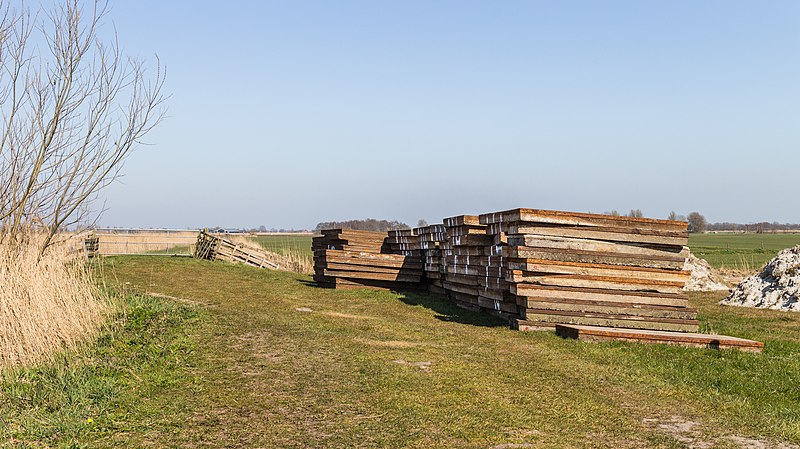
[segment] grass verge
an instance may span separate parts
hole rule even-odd
[[[172,426],[171,417],[180,412],[186,402],[181,399],[192,382],[187,370],[194,346],[188,334],[190,328],[202,315],[194,308],[164,299],[128,295],[120,305],[114,321],[105,328],[94,342],[77,349],[60,353],[49,363],[31,367],[5,370],[0,380],[0,440],[4,447],[63,447],[108,446],[128,434],[149,435],[152,431]]]

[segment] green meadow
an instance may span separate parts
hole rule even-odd
[[[777,254],[780,250],[800,244],[800,233],[786,234],[752,233],[740,234],[726,233],[689,234],[689,246],[695,255],[707,260],[713,267],[740,270],[749,272],[758,270]]]

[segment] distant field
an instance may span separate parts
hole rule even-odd
[[[743,269],[749,271],[757,270],[777,254],[780,250],[800,244],[800,233],[792,234],[766,234],[749,233],[745,234],[691,234],[689,238],[689,246],[694,254],[701,258],[706,259],[713,267],[722,268]]]
[[[311,248],[312,235],[308,234],[294,235],[280,234],[282,235],[263,235],[250,237],[255,241],[259,243],[263,248],[269,251],[281,254],[286,254],[290,252],[304,256],[311,257],[313,256]]]

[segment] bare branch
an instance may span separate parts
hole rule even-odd
[[[0,2],[0,112],[2,131],[0,148],[0,227],[11,235],[32,225],[48,232],[42,252],[60,229],[87,219],[91,204],[101,190],[117,177],[127,156],[141,142],[142,138],[163,120],[165,71],[157,57],[155,77],[149,77],[144,62],[124,55],[116,38],[106,42],[100,39],[98,31],[108,10],[107,2],[96,1],[84,9],[78,0],[68,0],[51,11],[35,15],[25,8],[18,11]]]

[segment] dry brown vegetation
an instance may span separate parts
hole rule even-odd
[[[194,230],[176,231],[154,230],[135,230],[122,229],[118,230],[98,230],[94,234],[99,240],[99,253],[103,255],[136,254],[142,254],[180,249],[182,253],[192,254],[199,231]]]
[[[39,233],[28,233],[24,239],[15,241],[7,236],[0,236],[0,368],[32,362],[66,346],[71,346],[98,330],[110,308],[110,301],[100,293],[91,275],[87,270],[83,254],[71,250],[71,242],[67,241],[51,246],[41,257],[39,251],[46,235]]]

